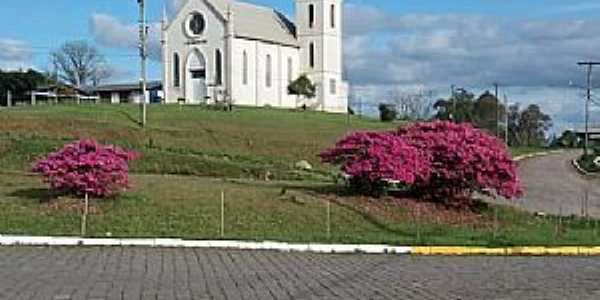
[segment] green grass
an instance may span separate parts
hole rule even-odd
[[[483,222],[488,225],[498,215],[497,228],[447,224],[426,218],[416,218],[389,200],[335,196],[329,178],[330,168],[319,163],[316,155],[352,130],[385,130],[398,125],[382,123],[372,120],[313,112],[305,113],[266,109],[238,108],[232,113],[214,111],[201,107],[149,106],[149,127],[142,130],[136,122],[138,106],[84,105],[80,106],[54,106],[20,107],[0,111],[0,234],[77,235],[80,229],[79,200],[66,197],[56,199],[38,177],[31,177],[24,174],[35,160],[67,142],[78,138],[91,137],[107,143],[114,143],[142,152],[143,158],[132,165],[134,188],[117,199],[91,202],[98,211],[90,216],[88,230],[89,236],[144,237],[179,237],[201,239],[220,238],[220,195],[223,190],[226,196],[225,239],[274,240],[297,242],[385,243],[401,245],[594,245],[599,237],[595,222],[571,219],[536,218],[508,207],[496,206],[482,208]],[[300,160],[307,160],[315,166],[315,171],[297,171],[293,165]],[[327,234],[327,200],[336,199],[331,204],[331,235]],[[540,149],[514,149],[514,155],[536,152]],[[268,173],[276,180],[268,182],[261,180]]]
[[[600,171],[600,167],[594,163],[594,160],[599,156],[595,154],[589,154],[587,155],[583,155],[577,160],[581,168],[590,173],[599,173]]]
[[[536,218],[508,207],[483,207],[481,212],[486,222],[493,222],[496,208],[498,212],[498,227],[486,226],[479,228],[463,225],[448,225],[424,218],[416,218],[387,199],[376,200],[357,197],[336,198],[331,204],[331,235],[327,235],[327,199],[332,199],[332,186],[323,183],[299,182],[271,182],[216,179],[186,176],[135,175],[133,179],[134,188],[118,199],[91,202],[92,206],[101,210],[89,216],[88,235],[95,237],[177,237],[199,239],[220,239],[220,194],[225,191],[225,239],[274,240],[296,242],[379,243],[401,245],[468,245],[491,246],[520,245],[594,245],[600,236],[596,227],[597,223],[565,218],[560,221],[553,218]],[[77,209],[56,208],[40,200],[52,197],[39,178],[19,175],[3,175],[0,191],[0,232],[7,234],[58,235],[79,235],[80,218]],[[71,198],[62,198],[51,203],[71,203]]]
[[[382,130],[395,126],[367,119],[314,112],[297,112],[269,109],[238,108],[232,113],[191,106],[150,106],[148,117],[149,126],[142,130],[136,122],[139,107],[132,105],[110,105],[84,106],[52,106],[22,107],[0,111],[0,168],[22,170],[29,168],[32,161],[65,143],[78,138],[92,137],[106,143],[114,143],[139,151],[145,158],[133,164],[133,173],[174,174],[227,177],[258,178],[268,172],[278,179],[318,178],[326,168],[320,164],[317,155],[347,133],[358,130]],[[294,170],[294,164],[300,160],[307,160],[317,168],[316,174],[300,174]]]
[[[540,147],[513,147],[510,149],[513,156],[514,157],[525,155],[532,154],[544,151],[547,151],[548,149]]]

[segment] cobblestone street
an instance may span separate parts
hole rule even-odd
[[[600,260],[596,258],[500,258],[484,257],[456,258],[367,255],[326,255],[291,253],[181,249],[122,248],[0,248],[0,299],[446,299],[600,299]]]

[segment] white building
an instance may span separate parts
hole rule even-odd
[[[181,99],[190,104],[211,103],[219,101],[230,101],[236,105],[294,108],[304,104],[318,110],[347,113],[348,84],[343,81],[342,66],[342,0],[296,0],[296,25],[274,9],[230,0],[188,0],[172,21],[163,21],[163,53],[165,102],[176,103]],[[305,74],[318,86],[316,99],[299,101],[296,96],[288,94],[288,83]]]

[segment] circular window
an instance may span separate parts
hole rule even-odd
[[[190,34],[195,36],[200,35],[202,34],[205,28],[205,20],[202,14],[198,13],[193,13],[190,17],[188,23],[188,29]]]

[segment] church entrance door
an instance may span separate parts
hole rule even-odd
[[[191,52],[187,60],[186,69],[186,103],[197,104],[206,103],[208,94],[207,92],[206,75],[206,61],[201,53],[198,50]]]

